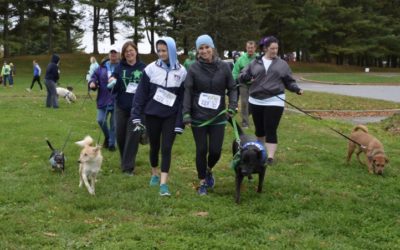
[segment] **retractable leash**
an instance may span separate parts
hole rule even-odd
[[[306,111],[300,108],[284,99],[278,96],[279,95],[275,95],[273,96],[283,101],[289,105],[293,107],[302,113],[316,120],[322,120],[322,118],[318,116],[319,117],[314,116],[310,114]],[[345,135],[339,131],[325,124],[323,124],[331,130],[342,136],[347,139],[351,141],[362,148],[366,148],[367,147],[363,145],[356,141]]]

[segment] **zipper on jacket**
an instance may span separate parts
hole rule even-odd
[[[167,85],[169,71],[168,70],[166,75],[165,82],[165,88],[169,87]]]

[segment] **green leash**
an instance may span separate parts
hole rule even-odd
[[[203,122],[198,125],[192,124],[192,127],[203,127],[211,124],[222,115],[228,112],[228,109],[223,109],[225,110],[222,110],[219,114],[208,120]],[[226,124],[226,121],[221,122],[216,124],[212,124],[215,125]],[[196,122],[195,120],[194,122]]]
[[[230,166],[235,172],[240,162],[240,139],[238,131],[237,126],[236,120],[232,118],[232,124],[234,132],[235,139],[238,145],[238,149],[231,162]]]

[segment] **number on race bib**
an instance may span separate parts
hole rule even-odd
[[[202,107],[216,110],[219,106],[221,101],[221,96],[213,94],[205,93],[201,93],[200,96],[198,104]]]
[[[158,88],[153,98],[153,99],[162,104],[172,107],[174,104],[177,96],[174,94],[168,91],[161,88]]]

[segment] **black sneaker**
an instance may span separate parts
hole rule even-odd
[[[274,164],[274,159],[272,158],[268,158],[267,161],[267,165],[271,165],[270,166]]]
[[[105,138],[102,146],[103,148],[108,149],[109,147],[109,138]]]
[[[113,145],[114,146],[110,146],[109,145],[108,150],[112,152],[116,151],[116,147]]]

